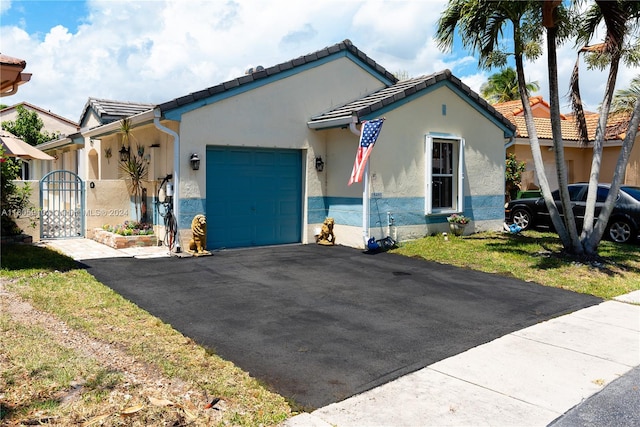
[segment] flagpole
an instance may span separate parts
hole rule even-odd
[[[363,202],[362,227],[362,232],[364,243],[365,250],[367,247],[368,242],[369,226],[368,222],[369,214],[369,162],[366,162],[363,177],[363,194],[362,198]],[[356,126],[358,119],[357,115],[352,115],[352,121],[350,124],[350,131],[354,134],[360,136],[361,134],[361,130],[358,130]]]
[[[385,119],[384,117],[376,120],[363,122],[359,132],[356,126],[359,118],[354,113],[350,126],[351,132],[360,136],[358,149],[352,173],[348,185],[362,180],[363,184],[362,203],[363,210],[362,215],[362,230],[365,249],[367,247],[369,238],[370,214],[370,205],[369,168],[369,164],[368,160],[374,145],[379,134],[383,123]]]
[[[369,162],[367,162],[365,166],[363,177],[363,207],[362,230],[364,243],[364,247],[367,248],[368,241],[369,237],[369,212],[370,208],[369,206],[370,202],[369,197]]]

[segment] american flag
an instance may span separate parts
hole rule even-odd
[[[361,129],[360,140],[352,172],[348,184],[349,186],[355,182],[360,182],[362,179],[366,164],[375,143],[379,135],[384,119],[377,119],[363,122]]]

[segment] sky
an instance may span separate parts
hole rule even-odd
[[[89,97],[122,101],[158,104],[242,76],[248,68],[260,65],[269,67],[327,47],[348,39],[359,49],[390,72],[415,77],[448,69],[476,92],[494,71],[477,69],[477,58],[463,49],[457,40],[452,52],[440,52],[434,39],[438,18],[448,2],[444,0],[138,0],[128,1],[104,0],[47,1],[39,0],[0,0],[0,53],[28,61],[25,71],[33,74],[30,82],[22,85],[16,95],[0,99],[0,103],[10,105],[27,102],[77,122]],[[581,90],[586,110],[595,111],[602,99],[606,82],[606,71],[588,71],[584,65],[581,69]],[[560,94],[568,93],[568,82],[576,57],[573,43],[560,47],[558,54]],[[534,61],[525,63],[526,80],[539,82],[541,89],[537,94],[549,100],[546,55]],[[616,88],[626,88],[639,70],[621,67]],[[568,101],[563,96],[560,110],[569,112]]]

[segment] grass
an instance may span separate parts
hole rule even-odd
[[[6,289],[16,293],[40,310],[52,314],[72,328],[104,342],[113,344],[135,359],[154,367],[166,377],[185,383],[205,396],[221,396],[226,404],[225,410],[217,412],[215,419],[188,418],[189,425],[276,425],[299,409],[295,403],[269,391],[267,387],[231,363],[218,357],[212,349],[202,347],[98,282],[70,258],[45,248],[20,245],[3,245],[1,254],[2,276]],[[17,322],[0,310],[0,423],[10,425],[28,421],[63,425],[78,424],[93,425],[183,425],[185,418],[177,409],[147,408],[126,419],[109,415],[144,399],[147,391],[139,385],[133,384],[122,373],[107,369],[81,352],[60,345],[46,328]],[[446,242],[442,236],[432,236],[401,244],[394,253],[512,277],[523,280],[608,298],[640,289],[640,247],[602,242],[599,250],[601,258],[596,262],[587,262],[561,256],[561,245],[554,234],[528,231],[519,235],[500,233],[484,233],[462,237],[450,236]],[[77,384],[82,384],[81,398],[67,402],[63,399],[77,389]]]
[[[402,244],[392,252],[411,257],[418,257],[437,262],[511,277],[544,285],[566,289],[576,292],[590,294],[607,299],[636,290],[640,290],[640,246],[615,244],[607,241],[602,241],[599,247],[599,257],[597,261],[589,261],[563,256],[560,242],[556,234],[529,231],[516,235],[501,233],[482,233],[461,237],[450,236],[446,242],[441,235],[427,237]]]
[[[71,327],[99,340],[116,345],[137,360],[155,367],[166,377],[187,383],[202,396],[220,396],[226,404],[225,410],[215,413],[220,417],[212,424],[211,419],[191,420],[190,425],[276,425],[291,415],[291,408],[284,398],[270,391],[247,373],[197,344],[103,285],[69,258],[46,248],[18,245],[4,245],[2,249],[2,274],[6,289],[16,293],[40,310],[53,314]],[[0,389],[4,395],[0,410],[0,422],[38,419],[43,413],[67,425],[85,422],[101,414],[118,411],[136,398],[142,401],[146,396],[124,377],[112,372],[106,372],[93,361],[82,357],[81,352],[60,348],[46,331],[37,327],[20,325],[3,316],[0,325],[5,336],[0,345],[0,366],[3,374],[0,378]],[[136,422],[123,423],[119,417],[110,417],[100,425],[173,425],[176,421],[175,411],[164,414],[148,412]],[[82,381],[84,391],[81,405],[60,405],[56,397],[69,391],[72,381]]]

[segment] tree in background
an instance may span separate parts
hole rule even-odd
[[[11,158],[5,155],[3,147],[0,145],[0,208],[1,212],[0,220],[1,234],[4,236],[18,235],[22,232],[16,224],[14,218],[21,216],[24,210],[29,207],[29,199],[31,192],[30,185],[16,186],[14,181],[18,176],[20,172],[20,165]]]
[[[516,70],[508,66],[497,73],[490,75],[487,81],[480,88],[481,95],[491,104],[506,102],[522,99],[518,87],[518,82]],[[535,92],[539,90],[539,83],[536,81],[527,83],[527,92]]]
[[[31,145],[35,146],[55,139],[59,137],[59,133],[50,133],[41,131],[44,126],[43,122],[35,111],[28,110],[21,105],[16,107],[17,117],[15,121],[6,121],[2,122],[2,129],[7,131]]]
[[[640,96],[640,75],[633,78],[629,87],[624,89],[620,89],[615,92],[611,105],[611,114],[626,114],[630,115],[633,111],[636,102]]]
[[[508,201],[516,198],[522,178],[522,174],[526,169],[526,163],[522,161],[518,161],[514,153],[509,153],[506,160],[505,179],[505,189],[506,193],[505,196]]]
[[[403,81],[401,80],[406,80],[410,78],[409,72],[406,70],[399,70],[393,73],[393,74],[398,80]]]

